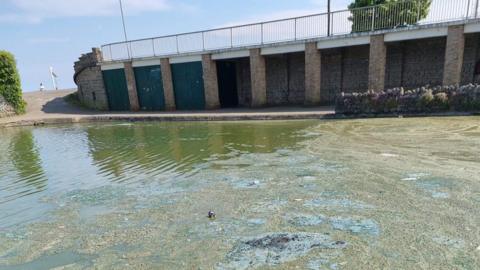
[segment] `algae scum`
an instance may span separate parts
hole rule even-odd
[[[151,123],[84,125],[57,127],[6,129],[0,131],[0,269],[351,269],[480,269],[480,118],[417,119],[387,119],[344,121],[315,121],[216,123]],[[215,211],[216,219],[207,219],[207,212]]]

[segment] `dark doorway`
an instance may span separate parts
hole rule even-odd
[[[238,96],[236,67],[236,63],[231,61],[217,61],[217,71],[219,91],[219,96],[220,100],[221,108],[233,108],[238,107]]]

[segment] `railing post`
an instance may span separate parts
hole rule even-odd
[[[205,40],[204,33],[202,30],[202,41],[203,51],[205,51]]]
[[[131,47],[131,43],[129,42],[127,42],[126,45],[127,46],[128,58],[130,61],[133,57],[132,56],[133,53]]]
[[[375,19],[376,11],[375,13],[376,9],[376,6],[373,7],[372,18],[372,29],[370,30],[374,31],[375,29]]]
[[[152,40],[152,45],[153,55],[156,56],[155,48],[154,39],[150,39]]]
[[[230,36],[231,48],[233,48],[233,28],[230,28]]]
[[[470,18],[469,14],[470,10],[471,0],[468,0],[467,5],[466,19],[468,20],[469,16]]]
[[[261,45],[263,45],[264,41],[264,25],[265,24],[261,23]]]
[[[330,0],[328,2],[327,19],[328,20],[327,25],[327,36],[330,36],[331,34],[331,9]]]
[[[296,42],[297,38],[297,18],[295,18],[294,21],[294,28],[295,26],[294,35],[294,39]]]
[[[475,11],[475,17],[474,15],[475,19],[479,16],[478,15],[479,1],[480,0],[476,0]]]
[[[179,46],[178,35],[175,36],[176,40],[176,45],[177,53],[181,53],[179,51]]]
[[[334,16],[335,12],[332,12],[330,16],[330,21],[331,19],[330,26],[330,35],[335,35],[334,28]]]
[[[417,6],[418,11],[417,24],[419,23],[421,18],[422,2],[420,1],[418,1]]]

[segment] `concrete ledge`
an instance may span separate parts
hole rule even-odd
[[[441,112],[439,113],[414,113],[400,114],[396,113],[388,114],[334,114],[333,119],[358,119],[379,118],[414,118],[437,117],[452,117],[475,116],[480,116],[480,112]]]
[[[280,54],[297,52],[301,52],[305,51],[305,45],[303,42],[303,44],[283,45],[285,46],[272,47],[262,48],[261,50],[261,54],[264,55],[269,55]]]
[[[442,27],[440,28],[436,28],[418,29],[409,31],[395,32],[385,34],[385,42],[392,42],[408,40],[424,39],[427,38],[440,37],[447,36],[448,28],[446,27]]]
[[[127,115],[105,115],[77,117],[54,118],[50,118],[34,120],[24,120],[4,123],[0,123],[0,127],[38,126],[49,125],[57,125],[83,123],[108,122],[184,122],[207,121],[246,121],[275,120],[297,120],[320,119],[331,119],[336,117],[333,113],[313,113],[291,114],[285,114],[265,113],[257,114],[253,113],[249,114],[228,114],[230,113],[220,114],[190,115],[148,115],[143,116]]]
[[[480,23],[475,23],[473,24],[467,24],[466,23],[464,32],[467,33],[475,33],[480,32]]]
[[[212,54],[212,59],[215,60],[231,59],[240,58],[245,58],[250,56],[250,54],[249,50],[241,50],[237,51],[229,51],[220,53]]]
[[[337,39],[327,40],[320,42],[318,42],[317,47],[319,49],[328,49],[332,48],[345,47],[370,44],[370,37],[368,36],[362,36],[360,37],[353,37],[341,39]]]
[[[170,60],[170,64],[186,63],[193,62],[198,62],[202,61],[202,56],[200,55],[192,55],[190,56],[185,56],[171,57]]]
[[[120,63],[103,64],[101,66],[101,70],[108,70],[123,69],[124,67],[124,66],[123,62],[118,62]]]
[[[4,123],[0,123],[0,128],[28,126],[60,125],[86,123],[119,122],[186,122],[209,121],[277,121],[300,120],[345,120],[375,118],[402,118],[425,117],[448,117],[471,116],[480,116],[480,112],[455,112],[433,113],[392,114],[336,114],[332,112],[318,111],[320,112],[304,111],[296,112],[276,112],[254,113],[219,113],[193,114],[189,113],[176,115],[169,114],[147,115],[101,115],[73,117],[51,118],[31,120],[23,120]]]
[[[153,59],[149,60],[139,60],[141,61],[135,60],[132,63],[133,68],[134,67],[138,67],[151,66],[159,66],[160,64],[160,59]]]

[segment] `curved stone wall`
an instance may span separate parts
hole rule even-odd
[[[83,54],[75,64],[74,67],[75,71],[74,80],[78,87],[78,96],[82,104],[90,108],[101,110],[108,110],[108,101],[103,79],[101,68],[99,64],[102,60],[101,52],[99,48],[93,48],[91,53]]]

